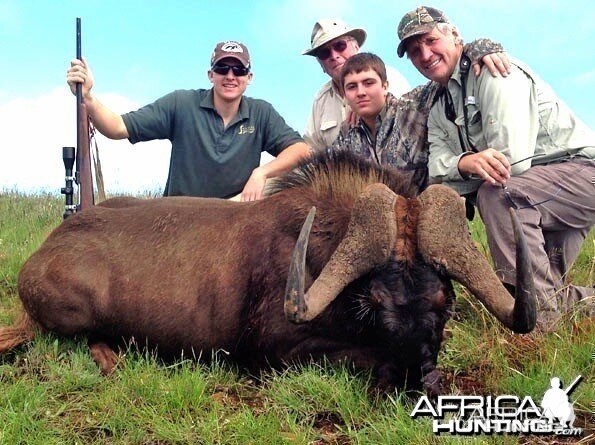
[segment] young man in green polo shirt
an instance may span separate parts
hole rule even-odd
[[[74,95],[77,83],[82,83],[83,99],[90,117],[99,132],[111,139],[129,139],[131,143],[156,139],[169,139],[172,144],[170,166],[164,196],[180,195],[228,198],[241,193],[241,200],[247,201],[261,198],[266,180],[290,170],[303,158],[309,155],[310,150],[299,134],[288,126],[283,119],[268,102],[243,96],[252,78],[250,58],[247,47],[240,42],[226,41],[217,44],[212,55],[208,77],[212,85],[212,89],[177,90],[136,111],[120,115],[110,110],[92,94],[93,78],[91,71],[83,60],[73,60],[67,74],[67,81]],[[277,157],[265,165],[259,167],[261,151],[266,151]]]

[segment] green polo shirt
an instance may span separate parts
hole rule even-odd
[[[240,193],[254,169],[259,166],[261,152],[266,151],[275,157],[290,144],[303,141],[300,135],[286,124],[284,120],[268,102],[243,96],[238,113],[225,129],[221,116],[215,110],[212,90],[177,90],[136,111],[122,115],[131,143],[160,139],[170,139],[172,146],[169,173],[163,196],[175,196],[179,195],[226,198]]]

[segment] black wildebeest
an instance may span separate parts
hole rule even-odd
[[[532,282],[524,276],[522,261],[515,300],[504,288],[470,238],[461,201],[457,194],[444,186],[432,186],[416,197],[405,175],[346,154],[316,157],[279,181],[267,199],[249,203],[183,197],[149,200],[115,199],[72,216],[55,229],[21,269],[18,286],[25,313],[14,326],[0,329],[0,353],[34,337],[35,326],[64,335],[87,334],[92,356],[106,374],[114,368],[117,356],[108,344],[121,339],[134,339],[165,354],[226,349],[234,360],[253,369],[324,357],[332,362],[346,361],[358,368],[374,370],[379,387],[388,388],[407,382],[433,392],[438,390],[437,356],[454,300],[451,277],[466,286],[504,325],[517,332],[529,332],[535,324],[535,303]]]

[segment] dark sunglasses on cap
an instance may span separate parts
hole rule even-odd
[[[231,69],[234,75],[239,77],[247,75],[250,71],[250,69],[240,65],[229,65],[220,63],[216,63],[218,64],[213,65],[211,69],[214,72],[221,75],[227,75],[230,69]]]
[[[344,51],[347,47],[348,41],[346,40],[339,40],[334,42],[328,46],[323,47],[316,52],[316,57],[321,60],[327,60],[331,55],[331,48],[336,52],[340,53]]]

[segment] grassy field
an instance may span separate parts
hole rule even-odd
[[[595,443],[595,360],[595,323],[574,313],[556,333],[515,336],[505,331],[463,290],[459,290],[455,317],[450,321],[439,363],[447,378],[447,394],[513,394],[522,397],[529,395],[539,404],[552,376],[559,376],[566,384],[579,374],[584,376],[583,382],[573,394],[576,419],[574,426],[585,429],[583,437],[568,440],[551,436],[481,436],[470,438],[432,435],[430,420],[412,420],[409,414],[418,398],[396,393],[379,398],[371,392],[367,375],[354,375],[344,368],[314,365],[284,372],[251,376],[217,361],[207,366],[185,358],[174,364],[165,364],[149,354],[132,350],[125,353],[122,365],[113,376],[102,377],[90,356],[84,338],[68,339],[42,334],[29,344],[0,358],[0,444],[233,444],[426,444],[449,443]],[[0,196],[0,326],[11,324],[19,309],[16,287],[18,271],[25,260],[61,220],[63,200],[49,196],[27,196],[3,192]],[[592,230],[572,271],[572,279],[578,284],[592,284],[595,280],[595,234]],[[473,221],[473,237],[485,248],[486,242],[481,222]]]

